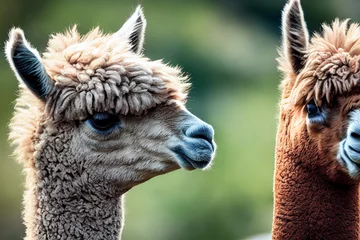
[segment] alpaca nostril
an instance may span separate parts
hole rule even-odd
[[[360,140],[360,133],[354,132],[354,131],[350,133],[350,136],[353,138]]]
[[[189,128],[185,131],[186,136],[193,138],[202,139],[203,139],[211,143],[212,143],[214,134],[214,132],[211,126],[205,125],[200,125],[196,126],[193,126]]]

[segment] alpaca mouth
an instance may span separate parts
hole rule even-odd
[[[346,140],[343,140],[340,145],[340,154],[342,158],[348,159],[355,163],[356,164],[360,166],[360,150],[358,150],[354,147],[353,147],[349,144],[348,144]]]
[[[189,144],[186,146],[179,145],[171,149],[175,154],[177,158],[179,166],[187,170],[204,169],[211,165],[211,162],[213,158],[214,152],[214,148],[213,144],[207,141],[203,140],[195,144]]]
[[[340,164],[344,166],[348,171],[351,176],[355,176],[359,174],[360,168],[360,151],[356,149],[349,144],[347,143],[346,139],[340,143],[338,155],[338,159],[340,162]]]

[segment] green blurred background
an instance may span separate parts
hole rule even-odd
[[[190,240],[194,239],[223,240],[243,239],[249,236],[270,231],[272,215],[272,180],[278,92],[279,75],[276,69],[276,49],[280,41],[280,25],[281,11],[286,0],[263,1],[259,0],[202,0],[162,1],[158,0],[136,1],[78,1],[74,0],[50,1],[0,0],[0,42],[6,41],[9,29],[14,25],[23,28],[29,41],[41,52],[45,49],[49,34],[61,31],[76,23],[83,34],[98,24],[106,32],[115,32],[135,9],[138,3],[143,4],[148,24],[146,32],[145,54],[152,59],[162,58],[174,65],[181,65],[191,76],[193,85],[187,106],[194,113],[215,127],[218,150],[214,166],[211,170],[187,172],[181,170],[155,178],[131,190],[126,197],[126,221],[123,240]],[[16,80],[5,59],[0,57],[1,82],[0,96],[0,239],[9,240],[21,239],[25,234],[21,218],[23,183],[24,179],[19,165],[10,157],[11,151],[7,142],[8,122],[11,117],[17,86]],[[329,22],[336,17],[345,18],[349,17],[356,21],[360,21],[359,10],[360,3],[356,0],[328,0],[318,1],[302,0],[310,31],[319,30],[322,22]]]

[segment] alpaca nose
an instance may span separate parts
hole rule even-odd
[[[209,124],[203,123],[198,125],[193,125],[186,129],[185,134],[188,137],[195,139],[202,139],[207,141],[212,145],[214,137],[214,132],[213,128]]]
[[[216,147],[214,140],[214,130],[212,126],[206,123],[192,114],[188,111],[184,111],[183,120],[180,124],[179,134],[176,138],[170,139],[169,144],[169,149],[175,154],[175,158],[179,166],[185,169],[191,170],[196,169],[203,169],[210,166],[213,159],[215,155]]]
[[[344,145],[347,151],[347,154],[353,159],[359,159],[360,157],[360,125],[358,121],[354,121],[349,124],[346,141],[345,145]]]
[[[352,139],[360,140],[360,129],[357,129],[357,131],[354,131],[350,132],[350,137],[354,138]]]
[[[348,144],[352,146],[353,148],[358,149],[360,150],[360,125],[355,123],[351,123],[349,127],[347,137]]]

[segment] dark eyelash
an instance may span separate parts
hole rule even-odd
[[[116,128],[120,128],[121,124],[119,117],[116,116],[108,113],[95,113],[95,114],[88,118],[85,122],[95,131],[100,134],[107,134],[111,132]]]
[[[321,124],[325,123],[326,122],[327,114],[326,110],[323,108],[317,106],[313,100],[306,105],[307,117],[307,118],[310,123]]]

